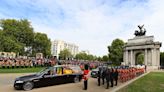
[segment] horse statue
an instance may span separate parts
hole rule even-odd
[[[134,35],[137,36],[144,36],[146,33],[146,29],[142,27],[144,27],[144,25],[140,25],[142,26],[138,25],[139,31],[137,30],[136,29]]]

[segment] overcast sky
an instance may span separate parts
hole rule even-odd
[[[154,35],[156,41],[164,42],[164,0],[0,0],[0,19],[9,18],[21,19],[24,18],[29,20],[34,28],[34,31],[46,33],[51,40],[58,39],[77,44],[81,50],[89,50],[91,54],[98,55],[104,55],[108,53],[107,46],[111,44],[114,39],[119,38],[126,42],[128,38],[129,39],[134,37],[134,31],[138,29],[137,25],[141,24],[145,24],[145,27],[147,31],[146,35]],[[162,46],[161,50],[164,51],[164,49]]]

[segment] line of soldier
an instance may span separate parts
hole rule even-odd
[[[102,85],[101,84],[101,79],[102,81],[103,86],[105,82],[106,79],[106,85],[107,83],[106,89],[110,88],[109,87],[109,82],[111,87],[113,87],[115,85],[116,87],[119,80],[121,83],[122,83],[132,79],[144,73],[145,71],[145,69],[143,68],[127,68],[123,69],[111,68],[112,69],[106,68],[101,68],[100,66],[98,73],[97,80],[98,78],[98,86]]]
[[[118,69],[119,74],[119,78],[118,78],[121,83],[122,81],[122,83],[132,79],[138,76],[139,76],[145,72],[145,69],[143,68],[137,68],[131,67],[133,68],[122,69]]]

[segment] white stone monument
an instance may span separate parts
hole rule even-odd
[[[145,54],[144,55],[144,65],[148,66],[147,67],[147,69],[158,69],[160,65],[160,48],[162,44],[163,43],[154,41],[154,36],[145,36],[146,32],[147,31],[143,28],[144,24],[143,26],[138,26],[140,30],[141,31],[135,31],[135,37],[132,39],[128,39],[128,41],[124,47],[123,60],[125,65],[134,66],[136,65],[136,58],[138,54],[139,53]]]

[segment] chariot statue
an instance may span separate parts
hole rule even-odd
[[[139,30],[135,30],[135,31],[134,35],[137,36],[144,36],[146,33],[146,29],[142,27],[144,27],[144,25],[138,25]]]

